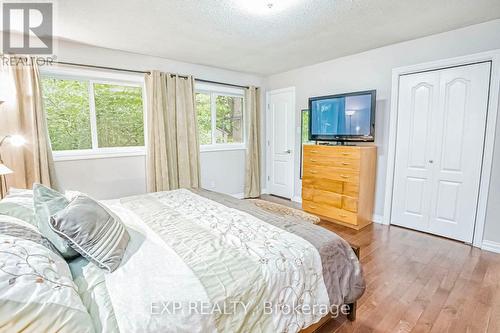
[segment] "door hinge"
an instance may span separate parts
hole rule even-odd
[[[270,176],[267,176],[267,180],[270,181]]]

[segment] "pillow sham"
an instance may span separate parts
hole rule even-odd
[[[79,255],[70,245],[67,240],[61,237],[51,229],[50,224],[50,217],[65,208],[69,203],[69,202],[64,195],[41,184],[34,184],[33,190],[34,200],[34,207],[37,224],[39,230],[45,237],[51,241],[64,258],[69,259],[73,258]]]
[[[0,332],[59,332],[70,333],[74,332],[93,333],[94,329],[92,320],[80,298],[70,272],[68,265],[58,252],[51,248],[51,243],[31,225],[23,221],[10,216],[0,215],[0,250],[2,254],[0,261]]]
[[[73,248],[83,256],[101,268],[111,272],[119,266],[129,240],[129,235],[121,220],[96,201],[85,195],[79,195],[72,200],[68,206],[51,217],[50,224],[53,231],[69,241]]]
[[[29,190],[11,188],[9,192],[5,198],[0,201],[0,214],[11,216],[19,219],[29,223],[36,226],[36,220],[33,207],[33,191]]]

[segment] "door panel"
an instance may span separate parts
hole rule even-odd
[[[425,170],[427,165],[426,154],[427,156],[427,145],[426,141],[428,138],[430,119],[432,115],[433,99],[432,99],[435,88],[433,84],[425,83],[421,83],[412,88],[410,110],[410,120],[409,127],[410,127],[408,147],[408,166],[409,168]]]
[[[270,132],[268,146],[270,153],[270,172],[268,182],[268,189],[269,193],[288,198],[293,197],[293,185],[294,157],[293,153],[294,139],[294,129],[295,95],[293,91],[279,91],[275,92],[270,92],[268,96],[268,111],[270,114],[268,118],[271,123],[269,128]]]
[[[429,197],[431,189],[432,173],[428,161],[434,145],[431,135],[435,112],[438,103],[439,83],[439,74],[434,72],[429,72],[412,75],[408,75],[400,77],[400,83],[397,142],[396,149],[396,161],[393,202],[392,223],[421,230],[428,228]]]
[[[462,149],[463,144],[464,122],[466,114],[466,105],[470,81],[466,81],[461,79],[456,79],[445,85],[444,121],[442,146],[441,153],[442,169],[450,171],[461,171]]]
[[[394,191],[391,223],[467,242],[472,242],[479,188],[487,110],[490,70],[489,62],[428,72],[400,76]]]
[[[489,87],[490,63],[483,63],[474,65],[442,70],[440,82],[440,104],[438,109],[442,111],[437,122],[441,124],[441,131],[436,132],[435,172],[432,193],[434,194],[430,213],[430,232],[444,236],[468,242],[472,242],[479,188],[486,122]]]
[[[406,182],[406,196],[405,205],[406,203],[405,212],[407,214],[412,214],[421,217],[425,215],[423,211],[424,194],[425,194],[427,180],[422,178],[407,177]]]
[[[435,217],[440,220],[450,222],[456,224],[456,220],[457,206],[459,194],[461,183],[456,182],[444,181],[439,181],[438,188],[436,207],[436,212]]]

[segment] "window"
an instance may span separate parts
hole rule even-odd
[[[108,81],[83,77],[49,75],[42,75],[42,88],[43,102],[47,117],[48,128],[53,150],[56,156],[69,155],[101,154],[135,152],[144,151],[144,120],[142,83],[138,82],[131,82],[110,80]]]
[[[198,123],[200,145],[202,146],[202,150],[217,149],[223,149],[244,148],[244,90],[212,85],[198,84],[195,98]]]

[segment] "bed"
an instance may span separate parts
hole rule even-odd
[[[352,315],[355,302],[363,294],[365,286],[360,265],[355,252],[347,242],[332,232],[297,217],[283,217],[260,208],[248,201],[209,191],[180,189],[173,191],[154,193],[101,202],[126,225],[130,239],[118,268],[111,273],[107,272],[80,256],[67,262],[72,280],[64,283],[72,286],[71,293],[77,295],[82,304],[63,304],[74,309],[68,324],[78,318],[88,331],[105,332],[298,332],[325,320],[333,310],[347,304]],[[0,304],[4,306],[21,300],[19,295],[12,296],[13,285],[7,284],[13,274],[0,269]],[[0,330],[11,327],[10,317],[22,321],[26,327],[37,328],[36,316],[27,320],[22,315],[25,308],[12,306],[12,313],[0,315]],[[0,247],[0,254],[10,247],[6,241],[39,242],[44,239],[23,239],[23,233],[8,231],[13,226],[0,217],[0,226],[4,226],[0,235],[7,246]],[[40,302],[40,295],[31,296],[25,287],[22,293],[27,301]],[[69,324],[58,331],[76,331]],[[55,262],[57,253],[49,257]]]

